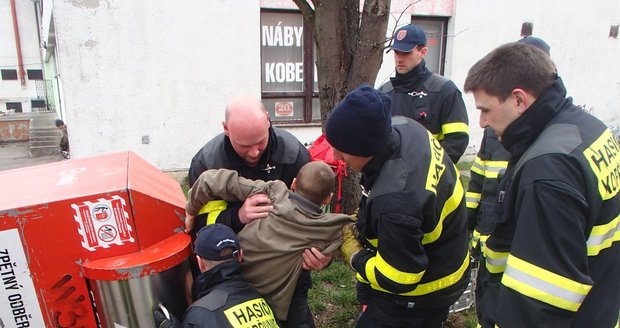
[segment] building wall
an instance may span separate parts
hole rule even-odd
[[[551,47],[551,56],[568,91],[568,95],[573,97],[575,104],[582,105],[594,115],[609,125],[620,126],[620,62],[618,58],[620,51],[620,39],[608,38],[610,26],[620,24],[620,2],[616,0],[586,1],[572,1],[550,0],[546,1],[530,0],[515,1],[507,0],[490,1],[478,0],[457,1],[448,43],[453,42],[446,58],[451,67],[450,76],[461,89],[469,68],[489,52],[499,45],[520,39],[521,24],[527,21],[534,22],[533,35],[544,39]],[[471,94],[466,94],[465,98],[469,114],[471,133],[470,145],[478,149],[482,135],[482,129],[478,126],[479,114]]]
[[[207,141],[222,130],[225,104],[232,96],[241,93],[250,93],[260,97],[260,81],[259,2],[250,0],[168,1],[133,1],[66,0],[53,2],[53,22],[55,30],[59,78],[62,84],[65,119],[69,129],[72,156],[81,157],[123,150],[132,150],[159,168],[168,170],[187,168],[195,152]]]
[[[260,94],[260,8],[295,8],[289,0],[262,0],[158,1],[44,0],[43,31],[54,31],[62,113],[68,125],[73,157],[81,157],[130,149],[163,170],[188,169],[191,158],[206,141],[221,132],[225,104],[230,97],[240,93]],[[620,1],[604,0],[595,2],[550,0],[496,1],[469,0],[465,1],[439,0],[417,2],[393,0],[387,37],[398,26],[405,24],[412,15],[449,17],[444,74],[462,88],[468,69],[497,45],[518,39],[523,21],[534,21],[534,35],[545,39],[552,47],[551,54],[575,102],[582,105],[607,123],[619,125],[620,72],[618,66],[618,39],[608,39],[609,25],[620,23]],[[482,136],[472,95],[464,95],[471,123],[470,152],[475,152]],[[286,127],[304,143],[309,143],[320,134],[320,127]],[[393,54],[386,53],[376,82],[378,86],[393,74]],[[48,10],[53,3],[53,14]]]
[[[29,69],[41,69],[42,65],[39,53],[38,36],[34,3],[31,1],[15,0],[17,19],[21,44],[21,48],[24,72]],[[18,61],[10,0],[0,1],[0,68],[18,70]],[[21,85],[18,72],[18,80],[4,80],[0,79],[0,111],[6,111],[6,102],[22,102],[22,112],[31,112],[30,99],[37,97],[35,81],[28,79],[25,72],[25,86]]]

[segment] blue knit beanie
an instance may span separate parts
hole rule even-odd
[[[348,93],[343,100],[339,102],[328,117],[325,128],[327,141],[335,148],[344,153],[356,156],[369,157],[376,155],[388,142],[391,132],[391,98],[365,83]]]

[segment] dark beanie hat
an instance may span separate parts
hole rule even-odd
[[[367,157],[373,156],[384,147],[389,139],[391,132],[391,98],[365,83],[350,92],[335,107],[328,118],[325,127],[327,141],[336,149],[344,153],[356,156]]]

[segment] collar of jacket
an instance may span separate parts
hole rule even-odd
[[[297,206],[302,210],[308,213],[316,215],[322,214],[323,211],[322,211],[321,207],[302,196],[297,193],[290,191],[289,194],[289,199]]]
[[[399,140],[400,136],[393,128],[392,130],[390,139],[386,146],[382,149],[366,164],[362,170],[362,175],[360,183],[367,191],[370,191],[376,179],[380,173],[383,166],[397,151],[400,144]]]
[[[424,58],[421,63],[408,72],[403,74],[396,73],[395,77],[390,78],[392,85],[396,90],[406,91],[410,91],[415,87],[419,85],[429,77],[432,73],[426,68],[426,64]]]
[[[238,155],[234,149],[228,136],[224,135],[224,150],[226,154],[229,159],[230,165],[229,169],[237,170],[246,167],[248,167],[244,160]],[[269,139],[267,147],[264,152],[259,161],[255,167],[265,167],[268,163],[272,153],[274,152],[277,146],[277,139],[274,130],[270,125],[269,130]]]
[[[519,158],[523,153],[536,139],[551,119],[567,104],[572,103],[572,98],[566,98],[566,90],[560,78],[556,76],[554,83],[532,104],[530,108],[507,127],[501,139],[502,145],[513,155],[513,159]]]
[[[194,301],[209,293],[223,282],[231,280],[241,279],[241,266],[239,262],[232,260],[228,260],[198,275],[194,283],[192,290],[192,294]]]

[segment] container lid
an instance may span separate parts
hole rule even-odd
[[[184,233],[177,233],[141,251],[82,263],[81,266],[84,277],[93,280],[125,280],[144,277],[150,275],[162,272],[175,266],[186,260],[191,254],[191,237]]]

